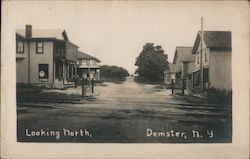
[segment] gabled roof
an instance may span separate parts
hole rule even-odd
[[[32,30],[32,37],[30,38],[54,38],[56,39],[69,41],[69,40],[65,31],[66,30],[60,29],[54,29],[56,30],[50,29],[52,30]],[[22,36],[23,37],[25,37],[25,29],[18,29],[20,30],[16,30],[16,33]]]
[[[77,47],[78,47],[77,45],[69,41],[69,39],[65,30],[63,29],[52,29],[36,30],[32,29],[32,37],[27,38],[25,34],[26,29],[20,29],[16,30],[16,37],[20,39],[33,39],[33,40],[37,39],[53,40],[64,41],[68,43]]]
[[[192,49],[194,48],[190,47],[176,47],[175,53],[173,61],[174,64],[176,64],[177,60],[178,57],[179,61],[183,61],[188,62],[195,61],[195,55],[192,54]]]
[[[81,51],[78,51],[78,59],[87,59],[96,60],[98,62],[102,62],[100,60],[95,57],[85,53]]]
[[[229,31],[204,31],[204,41],[206,45],[208,48],[217,49],[227,49],[231,50],[231,32]],[[200,43],[201,37],[201,32],[200,30],[197,34],[195,42],[193,47],[192,54],[194,54],[196,53]]]

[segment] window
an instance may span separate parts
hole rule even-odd
[[[37,42],[36,45],[36,52],[39,54],[43,54],[43,42]]]
[[[83,60],[82,59],[78,60],[79,67],[80,66],[84,65],[83,64]]]
[[[200,86],[200,71],[198,71],[194,73],[194,79],[195,81],[194,82],[195,86]]]
[[[205,49],[205,62],[207,62],[208,61],[207,56],[207,49]]]
[[[95,66],[97,65],[97,62],[94,60],[92,60],[92,65]]]
[[[200,60],[199,53],[198,51],[197,58],[197,63],[198,65]]]
[[[57,78],[60,82],[63,78],[63,63],[60,61],[56,61],[55,66],[55,74],[56,80]]]
[[[81,61],[82,66],[85,66],[86,65],[86,61],[87,60],[83,59]]]
[[[24,53],[24,42],[17,42],[16,45],[16,52],[19,53]]]
[[[69,78],[73,78],[73,64],[69,64]]]
[[[203,69],[203,80],[204,84],[205,82],[209,82],[209,69]]]
[[[90,60],[87,60],[86,63],[87,66],[90,66]]]
[[[49,68],[48,64],[39,64],[39,68],[38,75],[40,81],[47,81],[49,76],[48,75],[49,71],[48,73],[48,66]]]

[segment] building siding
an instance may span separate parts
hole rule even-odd
[[[210,54],[210,66],[209,73],[210,87],[213,87],[219,89],[223,89],[230,90],[232,89],[232,85],[231,68],[231,52],[225,51],[211,51]]]
[[[71,44],[66,43],[66,60],[73,61],[77,61],[78,55],[78,48],[75,46],[69,45]]]
[[[28,83],[28,65],[27,58],[25,59],[17,59],[16,62],[16,82],[19,83]]]
[[[16,53],[16,82],[19,83],[28,83],[28,60],[27,56],[28,48],[28,43],[26,42],[24,42],[24,53]]]
[[[194,62],[188,62],[187,67],[187,73],[190,74],[191,74],[194,68]]]
[[[45,41],[44,43],[44,47],[43,54],[37,54],[36,51],[36,42],[31,42],[30,45],[30,82],[33,83],[47,83],[52,84],[53,80],[53,42],[51,41]],[[49,68],[48,69],[48,81],[44,82],[41,82],[39,79],[38,74],[39,64],[48,64]]]
[[[208,67],[209,65],[210,49],[208,48],[206,48],[206,44],[204,42],[203,44],[203,48],[205,48],[202,53],[203,53],[202,56],[202,63],[203,67]],[[194,70],[199,70],[200,68],[200,53],[198,55],[198,52],[196,54],[196,58],[194,66]],[[201,49],[200,43],[198,49],[199,53]],[[207,60],[205,60],[205,54],[207,54]],[[197,61],[198,57],[199,59],[199,64]]]
[[[81,59],[79,59],[79,68],[100,68],[99,62],[98,62],[95,60]],[[89,65],[87,65],[87,61],[89,61]]]
[[[78,72],[78,73],[80,77],[89,78],[99,81],[100,79],[100,66],[98,61],[91,59],[79,59]],[[87,77],[87,72],[89,75],[89,77]]]

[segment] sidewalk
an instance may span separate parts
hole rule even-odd
[[[206,106],[221,107],[228,107],[229,105],[218,104],[212,103],[208,103],[208,100],[207,102],[206,97],[200,96],[195,94],[191,95],[185,95],[169,94],[172,96],[178,99],[187,101],[188,102],[183,105],[201,106]]]
[[[18,88],[17,91],[17,106],[19,107],[23,105],[30,105],[28,104],[36,105],[36,103],[44,103],[39,105],[47,105],[47,103],[56,103],[75,104],[79,104],[84,102],[82,101],[92,101],[96,99],[97,93],[91,93],[91,89],[90,91],[89,89],[84,97],[82,97],[82,92],[81,87],[73,87],[62,90],[58,89],[46,89],[29,87],[26,87],[22,88]]]

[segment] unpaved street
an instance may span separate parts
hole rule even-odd
[[[137,143],[158,142],[162,143],[167,142],[231,142],[231,113],[228,107],[196,105],[191,103],[187,103],[178,99],[170,94],[170,90],[160,89],[153,85],[136,83],[131,77],[124,82],[117,83],[105,82],[104,85],[95,87],[96,99],[87,100],[83,100],[78,103],[71,104],[50,102],[41,102],[22,104],[22,107],[18,107],[18,141],[63,142],[76,142],[125,143]],[[66,90],[71,93],[80,94],[81,90],[79,87]]]

